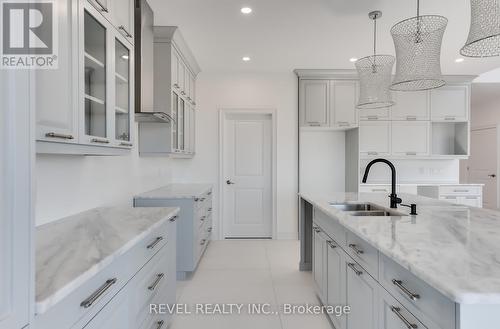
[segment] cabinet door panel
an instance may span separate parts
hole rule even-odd
[[[78,87],[77,70],[78,46],[77,39],[78,28],[77,23],[78,5],[77,1],[66,0],[58,2],[59,19],[58,28],[59,38],[58,69],[50,70],[35,70],[34,75],[35,85],[33,99],[36,109],[36,139],[41,140],[76,143],[78,140],[78,108],[77,97]],[[56,89],[58,96],[53,96]]]
[[[326,256],[326,241],[323,236],[321,230],[318,228],[313,231],[313,276],[317,291],[318,295],[324,304],[326,301],[326,265],[327,261]]]
[[[359,112],[359,116],[360,120],[367,121],[388,120],[390,119],[390,109],[388,108],[381,108],[379,109],[362,109],[358,110]]]
[[[380,155],[390,155],[390,122],[384,121],[382,122],[365,122],[360,125],[360,153],[363,155],[375,156]]]
[[[329,126],[329,81],[325,80],[302,80],[300,84],[301,99],[300,104],[301,122],[301,126]]]
[[[104,329],[102,328],[111,329],[132,329],[129,320],[129,315],[131,303],[129,303],[129,288],[126,287],[118,293],[83,329]]]
[[[467,121],[470,104],[469,106],[469,87],[464,85],[448,85],[430,92],[431,115],[432,121]]]
[[[112,6],[113,24],[128,41],[129,42],[133,43],[134,25],[134,11],[133,0],[113,0]]]
[[[429,120],[429,91],[420,91],[416,92],[393,92],[393,98],[396,103],[391,109],[392,120]]]
[[[125,41],[125,38],[117,35],[115,38],[114,51],[114,68],[115,74],[114,79],[115,83],[114,84],[115,102],[114,106],[115,136],[117,146],[124,147],[132,147],[132,129],[133,119],[132,115],[133,111],[132,107],[133,101],[132,87],[133,81],[133,51],[130,49]]]
[[[346,267],[347,297],[347,305],[350,305],[352,311],[347,316],[347,329],[378,329],[378,307],[379,303],[378,296],[379,292],[378,283],[357,264],[355,262],[348,258]]]
[[[334,242],[328,243],[327,252],[327,304],[333,306],[346,305],[346,277],[345,258],[343,255],[343,251]],[[345,329],[346,325],[346,316],[338,317],[334,315],[329,316],[337,329]]]
[[[330,111],[330,118],[332,118],[335,126],[355,126],[357,123],[357,110],[356,108],[358,96],[358,83],[354,81],[332,81],[330,87],[330,102],[331,106]]]
[[[424,155],[429,155],[429,131],[430,127],[428,122],[392,122],[392,127],[391,138],[392,142],[391,149],[393,155],[405,155],[409,156]]]

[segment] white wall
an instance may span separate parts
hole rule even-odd
[[[103,205],[132,205],[132,195],[171,183],[172,177],[171,164],[173,160],[166,158],[139,158],[137,149],[133,149],[130,155],[114,157],[90,156],[70,156],[38,155],[36,159],[36,187],[37,192],[36,209],[36,221],[37,225],[45,223],[92,208]]]
[[[473,83],[471,91],[471,124],[472,128],[477,127],[482,127],[490,125],[500,124],[500,83]]]
[[[218,120],[219,109],[224,108],[234,109],[241,108],[249,109],[272,108],[277,110],[277,234],[280,239],[297,238],[297,145],[298,141],[297,102],[297,77],[292,73],[206,73],[202,72],[199,76],[197,83],[197,129],[196,144],[197,153],[194,159],[173,161],[173,182],[205,182],[214,184],[214,224],[219,218],[219,176],[219,125]],[[219,236],[219,225],[215,224],[215,236]]]

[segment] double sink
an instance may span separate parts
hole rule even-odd
[[[343,211],[347,214],[351,216],[405,216],[405,214],[393,211],[390,211],[382,207],[369,203],[330,203],[330,206],[341,211]]]

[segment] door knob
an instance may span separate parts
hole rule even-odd
[[[235,183],[230,180],[227,180],[226,183],[228,185],[234,185]]]
[[[496,177],[496,174],[492,174],[488,175],[489,177],[494,178]]]

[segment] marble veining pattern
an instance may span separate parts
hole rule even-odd
[[[400,195],[405,203],[417,203],[418,216],[364,217],[350,216],[330,206],[330,203],[355,202],[368,202],[389,208],[389,199],[385,194],[365,193],[336,193],[327,196],[323,195],[301,194],[301,197],[320,209],[349,230],[365,240],[386,255],[453,301],[463,304],[500,304],[500,212],[458,205],[415,195]],[[408,214],[409,210],[401,206],[398,211]]]
[[[86,211],[36,228],[36,311],[39,315],[61,300],[102,269],[129,250],[166,221],[179,212],[179,208],[141,208],[119,207],[102,207]]]
[[[208,184],[172,184],[150,191],[149,191],[136,196],[135,198],[146,199],[180,199],[193,198],[198,197],[208,192],[212,189],[212,185]]]

